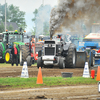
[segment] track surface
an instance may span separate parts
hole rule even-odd
[[[65,99],[70,100],[92,100],[90,99],[95,100],[100,99],[100,93],[98,93],[98,85],[86,85],[82,86],[72,86],[56,87],[40,88],[27,89],[23,89],[8,91],[10,90],[4,91],[0,91],[0,100],[4,99],[8,100],[9,99],[14,99],[21,100],[30,99],[34,100],[36,99],[41,100],[39,99],[55,100],[67,100]],[[42,68],[42,73],[43,77],[46,76],[61,76],[61,72],[73,72],[73,76],[82,76],[83,74],[83,72],[84,68],[77,68],[73,69],[67,68],[67,69],[51,68]],[[16,66],[13,67],[10,65],[7,67],[0,66],[0,77],[20,77],[22,69],[22,67],[20,66],[16,67]],[[29,67],[28,66],[29,77],[37,77],[38,72],[38,68],[33,66]]]
[[[97,88],[98,90],[97,85],[91,85],[87,86],[83,85],[85,86],[75,86],[59,87],[55,87],[45,88],[29,89],[18,90],[16,91],[17,90],[13,91],[15,90],[11,91],[1,91],[0,94],[0,100],[3,99],[8,99],[6,100],[11,99],[23,100],[30,99],[34,100],[36,99],[41,100],[39,99],[45,100],[43,99],[52,100],[67,100],[65,99],[70,100],[88,100],[86,99],[91,100],[99,100],[100,98],[100,93],[98,93]]]
[[[53,68],[42,68],[42,75],[45,76],[61,76],[61,72],[73,72],[73,76],[82,76],[83,74],[83,68],[79,68],[71,69],[69,68],[65,69]],[[22,67],[20,66],[16,67],[16,66],[13,67],[11,66],[7,67],[0,67],[0,77],[20,77],[22,71]],[[30,66],[32,67],[28,67],[29,77],[37,77],[38,72],[38,68],[35,66]]]

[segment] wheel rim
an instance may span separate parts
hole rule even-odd
[[[75,49],[73,52],[73,64],[75,64],[75,55],[76,57],[75,53]]]
[[[5,58],[7,62],[10,60],[10,54],[8,53],[6,53]]]

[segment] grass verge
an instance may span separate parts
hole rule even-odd
[[[43,87],[58,86],[66,86],[81,85],[89,85],[96,84],[99,82],[95,80],[97,79],[96,78],[94,79],[89,78],[77,77],[68,78],[58,77],[43,77],[43,84],[36,84],[37,79],[36,77],[32,78],[20,78],[16,77],[18,78],[0,78],[0,87],[1,91],[3,89],[12,89],[27,88],[32,88]]]
[[[0,67],[12,67],[12,65],[7,63],[0,63]],[[37,63],[33,63],[35,64],[32,64],[32,66],[37,66]],[[23,66],[19,66],[21,65],[19,63],[17,67],[21,67]],[[13,67],[16,67],[16,65],[15,63]]]

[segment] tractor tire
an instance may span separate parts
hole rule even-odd
[[[93,61],[94,56],[93,51],[89,52],[91,53],[91,57],[89,61],[89,67],[95,66],[94,65],[94,59]]]
[[[0,56],[1,58],[2,57],[1,59],[0,57],[0,62],[0,63],[4,63],[5,60],[3,58],[3,49],[2,45],[0,43]]]
[[[22,45],[20,49],[20,66],[23,66],[23,63],[26,61],[28,60],[26,59],[29,55],[30,57],[30,54],[29,47],[24,45]]]
[[[64,69],[65,67],[65,62],[61,57],[59,60],[59,67],[60,69]]]
[[[74,45],[72,44],[71,44],[68,49],[68,53],[67,51],[68,55],[66,57],[65,63],[66,65],[66,69],[67,67],[70,68],[75,68],[77,58],[76,49]]]
[[[3,57],[2,51],[3,52],[0,48],[0,50],[0,63],[4,63],[4,59],[2,58],[1,57]]]
[[[27,66],[31,66],[32,64],[32,58],[33,57],[29,56],[27,58]]]
[[[5,62],[7,63],[11,63],[12,62],[12,58],[11,49],[7,49],[5,53]]]
[[[43,66],[42,61],[40,56],[37,61],[37,68],[41,67],[42,69]]]

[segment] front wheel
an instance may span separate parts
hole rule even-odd
[[[27,65],[30,66],[32,65],[32,58],[33,57],[29,56],[25,59],[27,59]]]
[[[41,57],[38,57],[37,64],[37,68],[41,67],[41,69],[43,65],[42,62]]]
[[[5,53],[5,62],[7,63],[11,63],[12,59],[11,49],[7,49]]]
[[[65,67],[65,62],[61,57],[59,60],[59,67],[60,69],[64,69]]]

